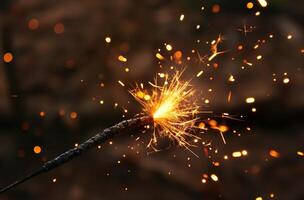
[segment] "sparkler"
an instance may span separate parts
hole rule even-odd
[[[76,147],[65,152],[53,159],[47,162],[40,168],[36,171],[6,187],[0,190],[0,194],[40,174],[45,173],[79,156],[93,147],[97,146],[112,137],[127,130],[139,130],[150,124],[154,124],[154,128],[153,137],[147,146],[153,146],[157,141],[156,131],[162,135],[166,136],[175,141],[177,141],[180,146],[183,146],[189,149],[190,143],[186,141],[189,138],[198,138],[189,132],[189,129],[193,127],[197,119],[195,115],[198,111],[198,105],[193,97],[194,97],[195,90],[190,85],[188,81],[183,82],[179,80],[182,73],[177,72],[172,79],[166,79],[164,86],[152,85],[154,88],[152,96],[146,95],[138,88],[130,93],[143,105],[143,111],[147,114],[144,116],[123,121],[109,128],[104,129],[104,130]]]

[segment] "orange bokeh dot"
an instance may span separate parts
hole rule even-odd
[[[182,52],[181,51],[177,51],[174,53],[174,57],[176,60],[180,60],[182,57]]]
[[[64,28],[65,30],[64,24],[60,23],[56,23],[58,24],[55,24],[54,28],[54,32],[58,34],[60,34],[64,32]]]
[[[45,112],[43,111],[42,111],[39,113],[40,117],[44,117],[45,116]]]
[[[70,115],[71,119],[76,119],[77,117],[77,113],[75,112],[71,112]]]
[[[34,146],[33,150],[35,154],[40,154],[42,149],[41,148],[40,146]]]
[[[246,6],[247,6],[248,9],[252,9],[254,6],[254,5],[252,2],[248,2]]]
[[[240,44],[238,47],[238,50],[242,50],[243,48],[242,44],[241,46]]]
[[[13,56],[12,53],[8,52],[4,54],[3,58],[4,62],[9,63],[13,60]]]
[[[219,13],[220,11],[220,5],[216,4],[215,3],[212,7],[212,12],[215,13]]]
[[[28,23],[28,28],[32,30],[34,30],[38,28],[39,28],[39,21],[36,19],[31,19]]]

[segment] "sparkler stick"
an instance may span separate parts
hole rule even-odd
[[[110,138],[124,131],[129,130],[137,130],[142,128],[146,125],[153,123],[153,118],[148,116],[143,117],[135,118],[123,121],[109,128],[107,128],[102,131],[76,147],[65,152],[61,154],[55,158],[47,162],[40,168],[34,172],[30,174],[0,190],[0,193],[2,193],[36,176],[49,171],[64,164],[65,163],[79,156],[83,153],[96,146],[104,142]]]

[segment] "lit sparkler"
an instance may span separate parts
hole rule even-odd
[[[188,132],[194,125],[197,120],[195,117],[199,107],[196,102],[194,96],[195,90],[190,85],[188,81],[183,82],[179,80],[182,73],[176,73],[172,79],[166,79],[164,86],[153,85],[154,88],[152,96],[146,95],[139,89],[135,89],[132,93],[135,98],[143,105],[143,109],[146,113],[146,116],[131,119],[123,121],[111,127],[104,130],[86,141],[63,153],[52,160],[45,163],[41,168],[27,176],[0,190],[0,194],[40,174],[45,173],[64,164],[65,163],[75,158],[92,148],[97,146],[116,135],[127,130],[141,130],[147,125],[154,123],[154,130],[153,137],[148,146],[153,146],[157,141],[156,130],[160,135],[164,135],[178,142],[178,144],[189,149],[190,143],[187,142],[187,139],[197,137]]]

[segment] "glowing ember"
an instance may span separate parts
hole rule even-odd
[[[175,141],[181,146],[185,147],[191,151],[188,146],[194,146],[187,142],[187,138],[192,138],[191,142],[192,141],[199,138],[190,133],[189,130],[194,127],[195,123],[198,120],[195,116],[198,112],[199,107],[197,102],[195,97],[194,99],[195,91],[190,85],[189,81],[179,81],[182,73],[176,72],[171,79],[166,78],[163,85],[161,86],[156,83],[155,84],[151,84],[153,87],[152,95],[149,96],[149,98],[145,98],[146,92],[142,89],[138,87],[130,92],[135,98],[143,107],[143,111],[149,115],[153,116],[154,122],[154,129],[153,138],[149,141],[148,147],[152,147],[154,149],[154,145],[157,144],[157,138],[156,131],[162,136],[166,136]]]
[[[239,151],[235,151],[237,152],[233,152],[232,155],[234,157],[241,157],[242,155],[243,154]]]
[[[105,39],[106,43],[110,43],[111,42],[111,38],[110,37],[106,37]]]
[[[251,104],[249,103],[254,103],[255,101],[254,97],[250,97],[246,98],[246,103]]]
[[[3,58],[4,62],[9,63],[13,60],[13,54],[9,52],[8,52],[4,54]]]
[[[218,180],[218,176],[214,174],[211,174],[210,176],[213,181],[217,182]]]
[[[208,62],[209,61],[213,60],[216,56],[220,54],[225,53],[225,51],[218,51],[218,44],[224,40],[222,38],[220,34],[217,39],[212,41],[211,44],[211,49],[212,55],[208,58]]]
[[[275,158],[279,158],[280,155],[279,152],[278,152],[275,150],[270,150],[269,153],[270,156]]]
[[[266,0],[258,0],[258,1],[262,7],[266,7],[268,4]]]
[[[33,149],[34,153],[36,154],[40,154],[42,150],[40,146],[35,146]]]
[[[255,5],[251,2],[248,2],[246,6],[248,9],[252,9],[254,6]]]
[[[289,83],[290,79],[288,78],[284,78],[283,81],[284,85],[285,84]]]
[[[180,17],[180,21],[183,21],[184,19],[184,14],[181,14]]]
[[[167,44],[166,47],[167,51],[170,51],[174,48],[169,44]]]
[[[156,59],[157,57],[159,60],[163,60],[164,58],[160,53],[156,53],[155,57],[156,55]]]
[[[118,58],[119,61],[123,62],[127,62],[127,58],[121,55],[119,55]]]

